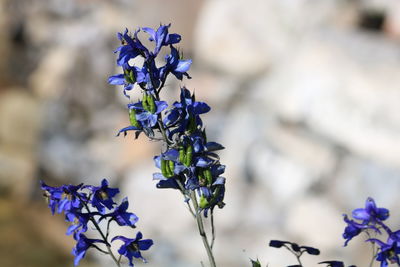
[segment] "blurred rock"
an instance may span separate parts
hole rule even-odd
[[[366,36],[360,35],[345,39],[341,36],[333,35],[329,43],[318,39],[301,47],[291,60],[281,65],[273,75],[273,79],[268,78],[258,86],[265,89],[265,98],[268,108],[276,111],[283,120],[299,123],[303,123],[313,131],[337,144],[346,147],[361,156],[384,162],[393,166],[400,164],[400,147],[397,141],[397,136],[400,129],[400,117],[396,111],[400,100],[400,92],[396,86],[399,82],[399,73],[396,69],[397,64],[393,59],[399,57],[399,51],[389,43],[382,41],[363,42]],[[373,59],[360,55],[369,53],[375,51],[372,55]],[[350,51],[357,47],[358,51]]]
[[[2,149],[0,151],[0,184],[6,191],[10,191],[18,196],[28,197],[32,185],[35,181],[35,173],[37,169],[37,152],[41,126],[41,108],[40,104],[31,94],[26,92],[23,88],[11,88],[2,92],[0,96],[0,145]]]
[[[30,78],[30,84],[33,91],[41,98],[46,99],[50,99],[59,98],[62,93],[65,86],[68,82],[69,77],[71,72],[74,67],[74,63],[77,59],[73,56],[77,54],[70,49],[63,47],[57,47],[49,51],[48,51],[39,65],[31,75]]]

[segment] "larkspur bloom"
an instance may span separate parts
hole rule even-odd
[[[172,46],[171,47],[171,54],[170,54],[165,57],[166,65],[161,68],[160,71],[160,76],[166,79],[167,75],[171,72],[177,79],[182,80],[184,75],[185,76],[190,79],[191,78],[187,72],[188,72],[192,63],[192,60],[188,59],[184,59],[180,58],[178,50]]]
[[[101,214],[104,214],[105,210],[105,208],[112,209],[114,204],[116,204],[113,199],[119,192],[119,188],[110,188],[107,180],[103,179],[101,183],[101,186],[97,187],[93,186],[88,186],[92,193],[92,196],[90,202]]]
[[[122,199],[122,203],[118,206],[110,213],[103,215],[100,220],[107,219],[105,218],[116,221],[118,225],[123,226],[127,226],[134,227],[137,222],[139,218],[134,213],[128,212],[127,211],[129,204],[127,198]]]
[[[98,239],[91,239],[87,238],[84,234],[79,234],[77,237],[77,243],[72,252],[75,257],[74,261],[74,265],[77,266],[82,258],[84,258],[88,249],[94,246],[95,243],[106,243],[102,240]]]
[[[386,243],[374,238],[373,239],[369,239],[366,241],[371,242],[377,244],[379,248],[379,251],[376,257],[377,261],[381,262],[381,267],[387,267],[389,263],[397,263],[399,267],[400,265],[400,256],[399,258],[400,250],[400,231],[398,231],[398,232],[391,235],[388,239]]]
[[[89,248],[93,247],[104,252],[104,249],[100,249],[99,246],[104,246],[108,249],[108,253],[113,254],[109,249],[110,243],[108,239],[110,223],[115,220],[119,226],[137,227],[135,225],[139,218],[133,213],[126,211],[129,204],[127,198],[124,198],[121,204],[117,205],[113,199],[119,192],[119,188],[110,188],[107,180],[103,179],[100,186],[86,185],[81,184],[77,185],[63,185],[59,187],[52,187],[47,185],[41,181],[41,186],[50,208],[53,214],[56,212],[61,213],[65,213],[65,220],[71,224],[68,228],[66,234],[72,235],[77,242],[72,252],[75,257],[74,264],[78,265],[81,259],[85,256],[86,252]],[[91,239],[86,237],[83,233],[87,232],[89,228],[96,229],[102,238],[100,239]],[[103,233],[99,225],[103,221],[107,221],[107,226],[106,233]],[[91,222],[92,227],[88,228]],[[106,209],[111,212],[106,213]]]
[[[373,223],[377,221],[377,220],[382,221],[386,220],[389,216],[389,212],[388,209],[384,208],[378,208],[376,205],[375,201],[370,197],[366,199],[365,208],[360,208],[353,210],[352,214],[353,218],[360,220],[362,220],[364,224]]]
[[[157,180],[157,188],[171,188],[179,190],[184,196],[188,206],[192,205],[196,213],[202,212],[206,218],[209,210],[213,211],[216,206],[220,208],[224,207],[225,185],[225,178],[221,176],[224,172],[225,166],[221,165],[216,152],[224,147],[216,142],[208,142],[200,116],[211,109],[205,102],[196,101],[194,95],[186,88],[181,88],[180,101],[175,102],[168,110],[168,104],[160,99],[160,94],[168,77],[174,77],[179,80],[190,77],[188,72],[193,61],[185,58],[175,46],[181,39],[179,35],[168,33],[170,25],[160,25],[159,29],[144,28],[138,29],[132,37],[126,33],[118,35],[123,45],[117,49],[118,54],[117,65],[121,66],[125,75],[115,75],[110,78],[109,82],[113,84],[124,85],[127,92],[132,88],[132,84],[137,83],[141,90],[143,97],[141,101],[127,105],[130,125],[120,130],[117,135],[133,131],[136,139],[142,133],[152,140],[163,141],[163,149],[161,153],[153,158],[156,166],[161,171],[152,175],[153,179]],[[154,49],[144,48],[137,33],[141,30],[148,34],[150,41],[154,43]],[[140,83],[136,78],[137,71],[132,72],[132,80],[124,69],[133,68],[142,74]],[[163,64],[159,57],[163,47],[170,48],[170,53],[165,56]],[[139,61],[130,61],[137,57],[141,57],[143,63],[133,66],[128,64]],[[102,215],[106,218],[112,217],[118,222],[117,213]],[[205,234],[201,233],[203,239]]]
[[[119,33],[117,34],[118,38],[121,42],[121,46],[117,48],[114,52],[119,54],[117,61],[118,66],[122,66],[129,63],[129,60],[133,59],[140,55],[141,56],[147,57],[149,55],[149,51],[147,49],[140,41],[138,37],[139,29],[134,32],[133,36],[130,35],[128,29],[125,29],[124,33]]]
[[[327,267],[343,267],[345,266],[343,262],[339,261],[322,261],[324,262],[319,262],[319,264],[327,264]]]
[[[65,220],[72,223],[68,228],[66,234],[68,235],[75,234],[79,234],[87,231],[88,229],[88,224],[89,220],[95,216],[99,215],[101,213],[95,212],[83,213],[78,210],[74,211],[70,211],[65,214]]]
[[[153,29],[148,27],[143,27],[142,30],[150,35],[149,40],[153,42],[154,41],[155,43],[155,47],[153,53],[154,56],[157,56],[163,46],[166,46],[174,44],[179,43],[182,37],[178,34],[169,34],[168,32],[168,28],[172,25],[170,24],[168,25],[160,25],[160,27],[156,30]]]
[[[133,267],[134,266],[133,262],[133,258],[141,259],[144,262],[146,262],[145,258],[141,255],[141,251],[146,250],[147,250],[153,245],[153,241],[150,239],[142,239],[143,237],[142,233],[140,232],[139,231],[134,239],[123,237],[125,236],[117,236],[112,239],[112,242],[116,240],[120,240],[124,242],[124,244],[119,248],[118,252],[119,254],[124,256],[128,259],[129,263],[129,266]]]

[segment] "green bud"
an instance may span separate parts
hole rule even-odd
[[[134,109],[129,109],[129,115],[130,123],[131,125],[136,127],[139,128],[140,126],[140,125],[137,120],[136,117],[136,110]]]
[[[207,199],[203,196],[201,196],[199,202],[199,204],[200,208],[204,208],[203,209],[207,207],[208,205],[209,204]]]
[[[207,184],[210,185],[212,185],[212,174],[210,170],[208,169],[206,169],[203,171],[205,179],[207,180]]]
[[[184,165],[188,167],[190,166],[192,162],[193,152],[193,148],[190,144],[186,149],[184,164]]]
[[[184,163],[185,159],[185,150],[184,146],[180,145],[182,146],[179,146],[179,161],[180,163]]]
[[[170,176],[169,177],[175,176],[174,175],[174,171],[175,163],[172,161],[168,161],[168,168],[167,168],[169,171]]]
[[[149,106],[149,110],[147,110],[153,114],[156,112],[156,108],[155,101],[152,95],[150,93],[147,97],[147,102]]]
[[[136,78],[134,73],[133,71],[125,70],[124,71],[124,77],[127,83],[131,83],[132,84],[136,82]]]
[[[147,95],[144,93],[143,95],[142,102],[143,108],[148,111],[149,111],[150,108],[149,107]]]
[[[169,175],[167,171],[167,164],[166,160],[162,159],[161,160],[161,171],[163,176],[167,178],[168,178]]]

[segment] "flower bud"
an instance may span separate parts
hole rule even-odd
[[[207,207],[209,203],[208,204],[208,200],[203,196],[201,196],[199,202],[200,209],[201,208],[203,209]]]
[[[131,125],[135,127],[140,128],[140,125],[136,118],[136,110],[134,109],[129,109],[129,117]]]
[[[193,148],[190,144],[186,149],[184,164],[185,166],[189,167],[191,165],[193,156]]]

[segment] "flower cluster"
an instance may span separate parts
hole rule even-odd
[[[302,267],[301,257],[306,253],[310,255],[320,255],[320,250],[316,248],[308,246],[301,246],[296,243],[288,241],[275,240],[271,240],[269,244],[270,247],[280,248],[284,248],[286,249],[295,256],[298,262],[298,264],[287,266],[290,267]],[[323,264],[327,267],[345,267],[344,263],[340,261],[332,260],[326,260],[328,261],[324,261],[317,263],[319,264]],[[262,267],[261,263],[258,259],[254,260],[250,259],[252,266],[253,267]],[[352,265],[348,267],[357,267],[353,265]]]
[[[162,153],[154,157],[155,166],[161,170],[153,175],[154,180],[157,180],[157,188],[171,188],[180,190],[188,202],[191,200],[196,212],[203,211],[205,216],[217,206],[222,208],[225,191],[225,178],[220,176],[225,171],[225,166],[220,164],[218,155],[214,152],[224,148],[219,143],[208,141],[200,115],[209,112],[210,108],[206,103],[197,101],[192,93],[184,87],[180,90],[180,100],[175,102],[168,109],[168,104],[160,99],[160,93],[164,86],[167,78],[171,74],[181,81],[185,77],[190,78],[188,71],[192,62],[190,59],[183,59],[182,55],[174,45],[178,44],[182,38],[177,34],[172,34],[168,32],[170,25],[161,25],[158,29],[144,28],[137,29],[133,34],[129,34],[128,30],[117,35],[122,44],[114,51],[118,54],[117,65],[122,67],[122,73],[109,77],[109,84],[123,85],[123,93],[130,99],[128,92],[136,86],[140,88],[141,99],[127,105],[130,125],[120,130],[118,134],[134,131],[136,139],[142,132],[152,140],[161,140],[164,144]],[[148,35],[150,41],[154,43],[153,49],[144,46],[139,37],[141,31]],[[163,61],[158,58],[161,51],[164,47],[170,50],[160,67],[158,63]],[[134,64],[140,57],[143,63],[138,66]]]
[[[153,241],[149,239],[142,239],[142,235],[139,231],[134,239],[132,239],[121,236],[115,236],[109,242],[109,232],[110,224],[114,221],[120,226],[127,226],[135,229],[138,218],[135,214],[127,211],[129,203],[126,197],[119,206],[113,199],[119,192],[119,188],[110,188],[107,180],[103,179],[100,186],[94,186],[81,184],[77,185],[63,185],[59,187],[53,187],[41,182],[41,187],[52,213],[64,213],[66,222],[72,223],[65,234],[73,236],[77,243],[72,252],[75,257],[74,266],[78,265],[80,260],[85,256],[86,252],[89,248],[95,248],[104,253],[111,255],[113,259],[119,267],[119,262],[113,254],[110,248],[113,241],[120,240],[124,242],[118,251],[120,255],[125,256],[129,261],[129,265],[133,266],[132,258],[137,258],[145,261],[140,251],[149,249],[152,245]],[[100,239],[95,239],[89,238],[84,234],[87,232],[89,223],[93,225],[100,235]],[[102,221],[107,222],[106,234],[99,226]],[[104,247],[108,250],[106,251],[100,247]]]
[[[347,225],[346,226],[342,237],[345,239],[345,246],[347,246],[348,242],[354,237],[364,232],[368,237],[366,241],[378,246],[377,253],[372,256],[379,262],[381,267],[386,267],[390,263],[395,263],[400,267],[400,230],[394,231],[383,222],[389,217],[389,210],[385,208],[378,208],[374,200],[370,197],[366,199],[365,208],[358,208],[352,211],[352,215],[353,219],[349,219],[348,215],[344,215],[344,220]],[[386,241],[375,238],[371,238],[371,234],[378,235],[387,234]]]

